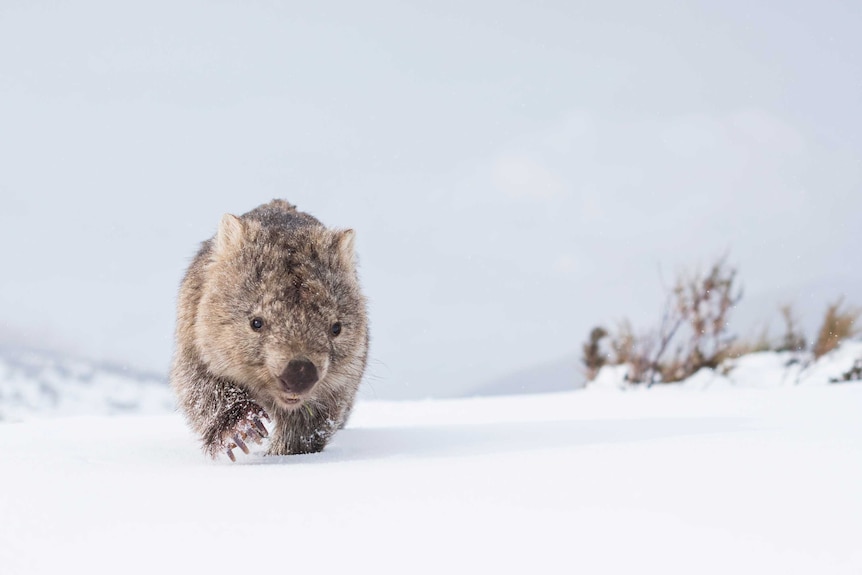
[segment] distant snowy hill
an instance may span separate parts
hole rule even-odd
[[[136,371],[119,365],[67,356],[57,352],[10,346],[0,346],[0,420],[18,420],[37,416],[108,415],[131,413],[161,414],[173,412],[174,400],[163,374]]]

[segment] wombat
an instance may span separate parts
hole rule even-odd
[[[343,427],[352,408],[367,358],[369,336],[365,297],[361,291],[356,270],[353,230],[330,230],[286,201],[276,199],[239,217],[225,214],[214,238],[204,242],[185,275],[179,292],[175,351],[170,379],[189,424],[202,439],[204,451],[213,457],[224,453],[235,462],[234,447],[248,453],[246,442],[250,439],[258,443],[269,437],[268,455],[282,455],[321,452],[336,430]],[[270,433],[263,420],[272,421]]]

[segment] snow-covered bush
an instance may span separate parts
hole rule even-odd
[[[790,303],[779,307],[785,330],[777,340],[771,339],[767,328],[754,340],[740,340],[730,333],[728,327],[731,312],[743,295],[737,281],[737,269],[727,263],[727,256],[715,260],[707,272],[681,273],[667,293],[664,307],[657,328],[641,333],[636,333],[629,321],[624,320],[612,331],[599,326],[592,329],[587,342],[583,344],[583,361],[588,381],[594,381],[604,366],[625,366],[624,370],[613,373],[624,373],[627,383],[648,385],[684,381],[705,369],[716,371],[722,376],[737,368],[737,358],[764,352],[779,352],[778,357],[789,365],[796,364],[800,373],[859,333],[858,324],[862,309],[844,306],[842,298],[827,306],[820,329],[810,348],[795,311]],[[835,382],[862,378],[862,358],[855,367],[830,376]]]
[[[835,349],[841,341],[851,338],[858,333],[857,322],[862,313],[861,309],[844,307],[842,297],[828,306],[821,326],[813,346],[813,352],[816,359]]]
[[[622,322],[613,334],[600,327],[592,329],[589,343],[584,345],[584,363],[587,367],[590,379],[595,376],[596,369],[606,362],[616,365],[628,365],[628,377],[631,382],[648,384],[678,381],[688,377],[704,367],[715,368],[731,354],[735,338],[728,332],[729,315],[743,293],[736,282],[737,270],[727,264],[727,257],[721,257],[714,262],[706,273],[700,271],[680,274],[667,296],[658,329],[640,335],[635,333],[628,321]],[[610,351],[602,355],[601,339],[608,336]]]

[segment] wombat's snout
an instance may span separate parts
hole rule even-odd
[[[318,380],[318,373],[314,364],[307,359],[295,360],[290,361],[278,378],[284,389],[290,393],[301,394],[309,390]]]

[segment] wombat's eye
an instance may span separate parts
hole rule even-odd
[[[255,331],[258,331],[263,327],[264,323],[262,319],[258,317],[256,317],[251,320],[250,324],[251,328]]]
[[[340,322],[336,322],[331,325],[330,330],[330,334],[331,332],[332,336],[336,337],[340,334],[342,330],[342,326]]]

